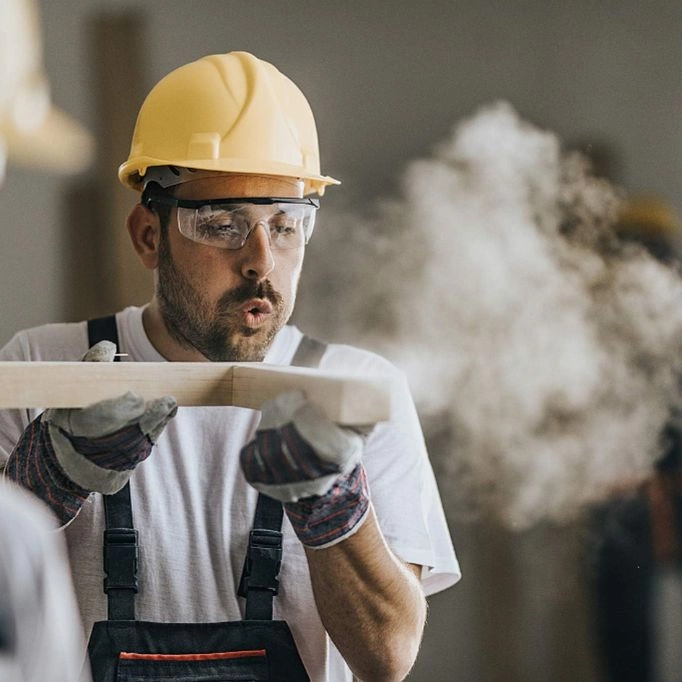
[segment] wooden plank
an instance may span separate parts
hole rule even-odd
[[[301,389],[331,420],[341,424],[369,424],[388,419],[390,415],[391,393],[391,380],[380,378],[369,379],[320,371],[316,369],[284,367],[252,363],[155,363],[133,362],[109,363],[81,362],[0,362],[0,408],[83,407],[97,401],[118,396],[127,391],[133,391],[148,399],[172,394],[181,406],[200,406],[231,405],[258,409],[264,402],[289,389]]]
[[[233,397],[241,406],[258,408],[265,400],[270,399],[287,390],[300,389],[306,394],[307,398],[320,407],[331,420],[341,424],[373,424],[390,418],[391,406],[392,383],[389,378],[369,378],[296,367],[268,366],[254,364],[236,364],[233,373]],[[261,380],[264,372],[267,373],[267,382]]]

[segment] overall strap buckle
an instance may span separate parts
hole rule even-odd
[[[112,495],[104,495],[105,524],[103,550],[104,590],[108,598],[108,620],[135,620],[135,596],[138,591],[138,576],[139,552],[138,533],[133,526],[132,511],[130,495],[130,485],[128,482],[120,491]]]
[[[246,598],[245,620],[271,620],[273,612],[273,597],[278,594],[279,584],[278,577],[282,559],[282,533],[279,531],[256,528],[250,532],[248,548],[238,591],[238,595]]]
[[[281,528],[283,509],[280,502],[259,493],[253,529],[250,531],[248,545],[238,591],[238,595],[246,598],[245,620],[271,620],[273,612],[273,600],[279,589],[279,581],[278,577],[282,560],[282,536]]]
[[[247,554],[238,592],[239,596],[247,597],[249,590],[265,590],[270,592],[273,596],[278,594],[279,582],[278,577],[281,565],[282,555],[282,533],[278,531],[262,529],[255,529],[250,532]]]
[[[138,591],[138,578],[137,573],[139,553],[138,536],[137,530],[130,528],[107,528],[104,532],[104,569],[105,573],[104,590],[108,595],[110,590],[123,589]]]

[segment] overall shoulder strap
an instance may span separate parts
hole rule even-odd
[[[279,582],[278,577],[282,556],[282,539],[281,526],[283,515],[283,508],[281,502],[259,493],[253,527],[249,536],[249,542],[239,587],[238,594],[246,599],[245,620],[272,620],[274,596],[278,593]],[[304,335],[301,340],[293,358],[291,364],[296,366],[317,367],[326,349],[325,343]]]
[[[137,532],[134,528],[130,492],[130,485],[126,484],[123,489],[112,495],[103,495],[105,520],[103,559],[105,576],[104,589],[108,597],[108,620],[135,620],[135,595],[138,589],[137,569],[138,563],[138,539]],[[89,346],[106,339],[119,345],[118,333],[115,315],[88,320],[87,325]]]
[[[291,361],[291,366],[310,367],[318,367],[321,360],[327,348],[327,344],[304,334]]]
[[[114,342],[118,348],[119,342],[118,335],[118,331],[115,314],[91,319],[87,321],[88,340],[90,347],[100,341],[105,340]],[[118,356],[114,361],[118,361]]]

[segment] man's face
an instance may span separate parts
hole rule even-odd
[[[211,361],[262,361],[276,334],[292,314],[305,248],[278,250],[271,249],[267,228],[256,220],[272,213],[272,206],[249,206],[249,216],[256,224],[243,247],[236,250],[224,249],[197,243],[183,236],[178,230],[176,208],[171,211],[168,229],[160,242],[156,295],[166,328],[175,341],[185,348],[197,350]],[[175,196],[182,199],[208,199],[249,196],[301,197],[300,184],[294,180],[270,177],[226,175],[219,177],[192,181],[176,187]]]

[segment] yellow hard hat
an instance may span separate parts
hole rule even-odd
[[[661,197],[653,195],[634,196],[626,201],[621,209],[616,227],[621,231],[628,231],[671,236],[679,233],[682,228],[682,224],[679,217],[670,203]]]
[[[304,180],[304,194],[315,192],[321,195],[328,184],[340,184],[337,180],[320,174],[318,140],[314,117],[306,99],[297,86],[272,65],[246,52],[207,56],[176,69],[162,79],[149,93],[138,114],[129,157],[119,168],[119,178],[123,184],[139,191],[143,189],[147,170],[161,165],[207,171],[295,177]]]

